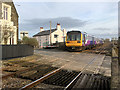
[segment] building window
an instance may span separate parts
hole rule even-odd
[[[11,44],[11,37],[10,39],[10,46]]]
[[[8,8],[6,7],[4,7],[4,17],[2,17],[6,20],[8,20]]]
[[[55,34],[54,37],[55,38],[57,38],[59,36]]]
[[[12,44],[14,44],[14,38],[12,38]]]

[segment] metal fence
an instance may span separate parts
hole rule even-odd
[[[22,57],[30,55],[33,55],[34,51],[34,47],[33,47],[29,45],[24,45],[20,44],[22,45],[0,45],[2,48],[2,57],[0,58],[5,59],[6,59],[18,57]]]

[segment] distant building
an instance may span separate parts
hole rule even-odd
[[[110,40],[111,39],[107,38],[103,41],[107,43],[108,42],[110,42]]]
[[[26,31],[21,31],[20,34],[20,38],[22,41],[23,37],[28,37],[28,32]]]
[[[111,41],[113,44],[117,44],[118,42],[118,38],[115,37],[111,39]]]
[[[18,14],[14,5],[12,1],[12,0],[10,1],[12,2],[4,2],[0,1],[0,44],[4,44],[2,45],[7,44],[17,44],[18,38]]]
[[[44,30],[43,27],[40,27],[40,32],[34,35],[33,37],[37,39],[38,42],[40,47],[50,46],[48,45],[52,44],[52,45],[57,43],[64,42],[65,41],[66,31],[65,29],[61,30],[61,28],[60,24],[57,24],[56,28],[55,29],[51,29],[51,35],[50,34],[50,30]],[[50,39],[50,35],[51,37],[51,39]],[[52,41],[50,43],[50,40]]]

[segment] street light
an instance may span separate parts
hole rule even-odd
[[[13,5],[20,6],[22,5],[16,4]]]

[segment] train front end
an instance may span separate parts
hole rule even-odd
[[[82,45],[82,35],[80,31],[69,31],[68,33],[67,31],[66,39],[66,43],[65,41],[67,49],[69,49],[73,50],[74,48],[74,50],[81,49]]]

